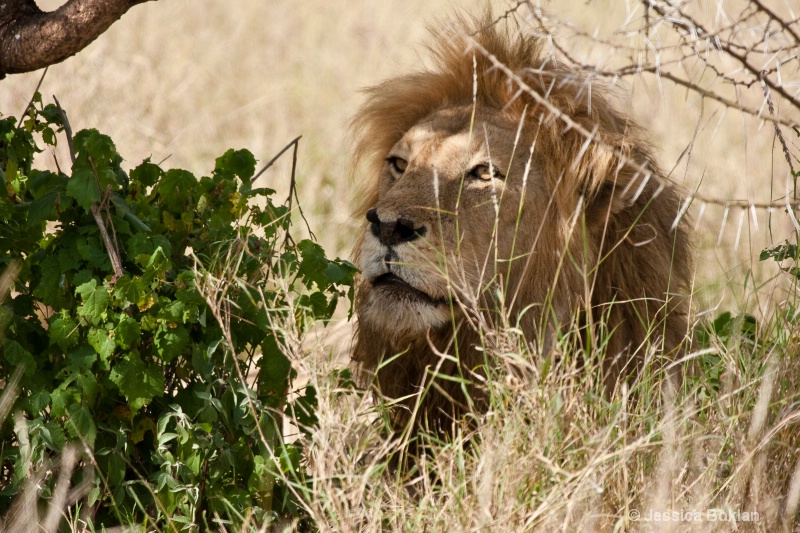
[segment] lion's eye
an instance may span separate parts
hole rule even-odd
[[[394,172],[398,174],[403,174],[407,168],[408,162],[401,158],[394,156],[389,156],[386,160],[389,165]]]
[[[503,174],[495,166],[487,164],[481,164],[472,168],[469,172],[469,176],[481,180],[488,181],[493,178],[502,179],[504,178]]]

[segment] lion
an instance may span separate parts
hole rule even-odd
[[[473,20],[461,19],[450,32],[441,32],[431,47],[433,65],[389,79],[366,90],[365,102],[353,119],[356,141],[355,168],[364,169],[363,196],[355,212],[364,219],[353,253],[361,272],[354,301],[357,318],[352,357],[357,367],[403,414],[395,414],[395,424],[445,428],[470,410],[486,408],[481,383],[492,361],[485,326],[519,330],[535,352],[549,352],[559,329],[581,327],[587,344],[604,330],[603,381],[609,390],[635,373],[647,352],[671,361],[682,353],[689,326],[688,302],[693,255],[682,193],[660,172],[644,130],[616,106],[612,93],[581,73],[545,57],[539,39],[499,27],[488,16]]]

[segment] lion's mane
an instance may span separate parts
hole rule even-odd
[[[437,36],[431,48],[431,66],[386,80],[366,91],[366,101],[353,120],[357,139],[356,156],[363,191],[357,211],[360,217],[381,202],[377,177],[390,150],[412,127],[444,109],[466,106],[515,128],[522,122],[518,153],[525,159],[531,146],[531,165],[537,169],[548,195],[546,212],[527,220],[529,225],[513,228],[526,251],[525,259],[516,261],[505,286],[514,301],[503,309],[490,294],[476,308],[487,316],[503,311],[539,350],[548,350],[547,330],[582,326],[589,337],[603,327],[609,342],[603,347],[605,380],[612,389],[618,377],[634,375],[646,352],[672,359],[680,354],[688,329],[687,295],[690,290],[692,255],[689,232],[685,220],[674,226],[683,205],[680,191],[663,178],[645,134],[616,104],[612,94],[585,73],[570,69],[543,55],[540,40],[499,27],[486,17],[479,20],[462,20]],[[476,384],[491,351],[485,350],[486,336],[460,305],[453,305],[453,322],[424,332],[400,332],[391,311],[383,319],[363,320],[365,296],[371,288],[364,278],[357,289],[356,310],[359,316],[352,357],[385,397],[395,398],[410,409],[416,405],[423,390],[418,420],[448,420],[455,414],[461,413],[481,397],[479,385],[464,386],[461,378]],[[357,261],[363,253],[364,240],[371,237],[366,223],[356,243]],[[552,107],[593,135],[591,139],[551,111]],[[520,86],[521,81],[553,106],[548,107]],[[490,317],[487,322],[501,326],[506,321]],[[459,376],[430,383],[438,375]],[[499,62],[518,79],[513,80]]]

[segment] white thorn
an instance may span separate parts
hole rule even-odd
[[[746,211],[745,209],[741,209],[739,220],[737,232],[734,245],[734,251],[738,250],[744,218]]]
[[[700,222],[704,214],[707,204],[706,202],[702,202],[698,212],[697,218],[695,221],[694,230],[697,231],[700,225]]]
[[[674,231],[677,227],[680,221],[690,205],[692,200],[692,196],[687,196],[683,203],[683,204],[670,229],[670,231]]]
[[[724,232],[729,210],[728,206],[726,206],[724,211],[720,229],[716,246],[720,246]]]

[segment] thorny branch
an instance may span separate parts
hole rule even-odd
[[[573,129],[597,145],[602,147],[620,159],[623,163],[639,173],[643,180],[655,179],[661,181],[667,181],[668,179],[654,174],[645,164],[627,157],[615,147],[596,137],[594,132],[587,129],[573,119],[532,88],[521,78],[479,44],[473,41],[473,46],[479,51],[486,56],[495,68],[501,71],[524,91],[531,96],[554,117],[562,121],[568,129]],[[720,205],[727,208],[736,207],[746,208],[753,207],[761,209],[771,209],[785,207],[800,208],[800,201],[795,201],[760,203],[743,200],[720,200],[716,198],[706,197],[699,194],[693,194],[690,198],[706,203]]]
[[[709,31],[695,19],[677,7],[673,7],[674,12],[670,13],[659,4],[650,0],[645,0],[647,4],[672,25],[677,32],[683,34],[688,44],[693,44],[701,39],[705,42],[715,43],[718,50],[735,59],[756,79],[760,79],[763,69],[754,65],[749,59],[750,50],[739,47],[733,40],[727,40],[720,34]],[[783,97],[796,108],[800,109],[800,100],[788,93],[782,85],[765,76],[762,81],[771,89]],[[800,43],[795,36],[794,48],[800,49]],[[765,29],[764,38],[768,36]]]
[[[641,0],[643,9],[633,6],[622,29],[607,37],[588,33],[560,20],[548,17],[539,4],[528,0],[518,0],[512,10],[517,11],[522,3],[529,8],[529,31],[539,34],[552,48],[558,61],[563,61],[592,76],[615,82],[620,78],[649,75],[660,81],[667,80],[719,105],[772,123],[786,157],[789,149],[779,127],[799,128],[800,123],[800,84],[800,26],[796,15],[782,17],[760,0],[744,3],[739,12],[730,16],[723,12],[713,30],[690,13],[694,4]],[[755,210],[786,210],[798,231],[800,227],[793,213],[800,208],[800,199],[788,190],[785,197],[767,202],[717,198],[694,192],[688,194],[681,213],[694,201],[700,203],[701,217],[706,204],[721,206],[725,211],[740,210],[755,219]],[[596,144],[603,145],[590,131],[582,127],[526,83],[524,79],[475,44],[476,51],[485,55],[496,69],[504,72],[519,90],[528,93],[554,117]],[[606,48],[611,62],[601,65],[578,59],[571,51],[576,43],[590,43],[593,51]],[[640,174],[641,179],[663,181],[670,179],[655,175],[639,162],[625,158],[611,146],[603,146]],[[749,104],[741,96],[755,84],[762,85],[765,91],[761,106]],[[721,83],[724,90],[712,89],[704,75],[705,71],[714,76],[711,82]],[[628,65],[619,62],[626,57],[630,58]],[[777,98],[782,104],[775,106],[772,100]],[[724,96],[729,91],[734,97]]]

